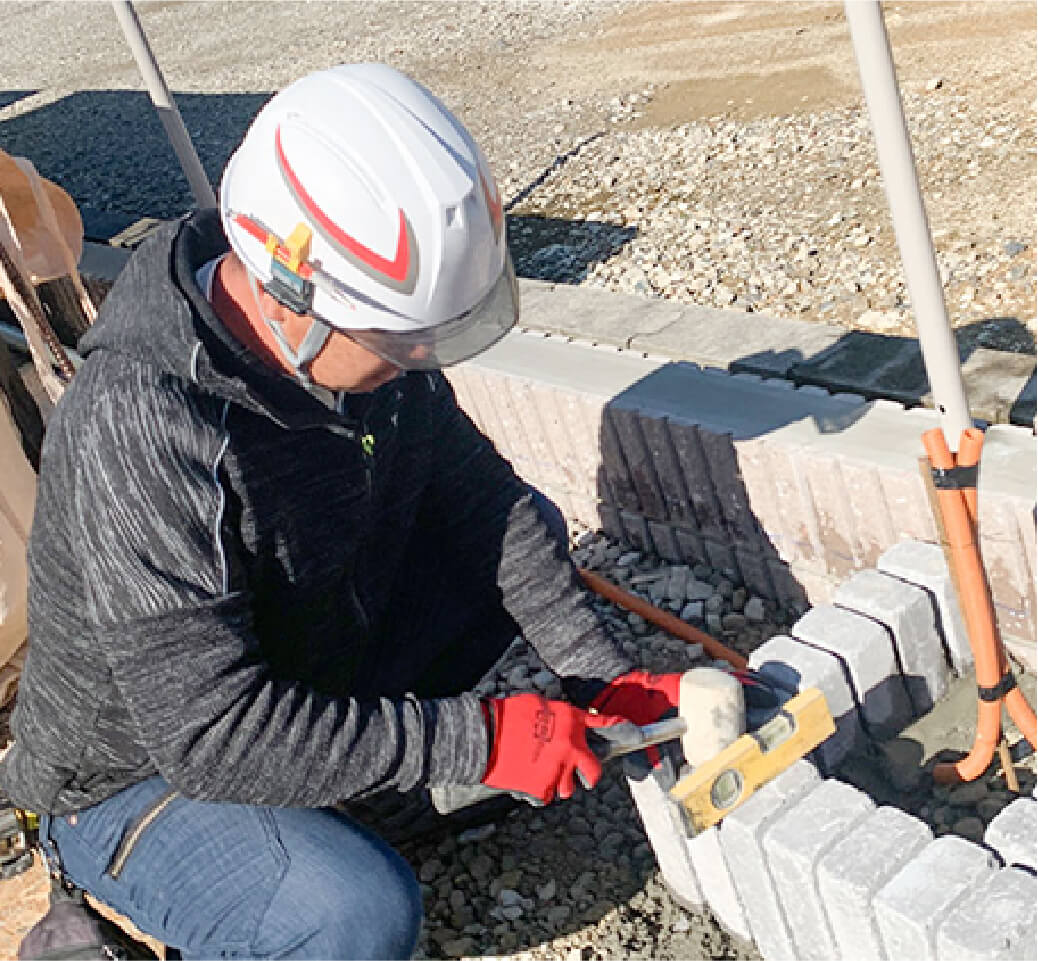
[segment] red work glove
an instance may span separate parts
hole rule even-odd
[[[603,714],[615,715],[639,725],[654,723],[670,710],[678,709],[681,673],[654,674],[644,671],[633,671],[619,676],[606,684],[605,688],[592,700],[590,706]]]
[[[574,774],[579,774],[586,788],[594,787],[601,775],[601,764],[588,745],[586,735],[588,729],[608,726],[620,722],[620,718],[591,714],[564,702],[546,699],[538,694],[524,693],[505,698],[483,701],[484,710],[492,737],[490,756],[482,783],[492,788],[528,795],[545,804],[550,803],[555,797],[570,798],[574,791]]]

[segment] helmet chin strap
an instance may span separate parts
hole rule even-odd
[[[316,387],[309,373],[309,366],[324,346],[332,332],[332,328],[319,319],[311,316],[311,323],[298,348],[294,350],[289,344],[280,324],[267,315],[261,305],[258,281],[250,272],[249,283],[257,310],[272,332],[283,354],[300,382],[309,389]]]

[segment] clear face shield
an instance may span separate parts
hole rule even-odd
[[[463,314],[435,326],[412,331],[335,328],[357,343],[398,367],[409,370],[439,369],[464,361],[484,351],[502,338],[517,322],[519,314],[519,293],[511,261],[508,256],[501,275],[481,301]]]
[[[371,328],[351,328],[341,323],[334,323],[312,308],[315,288],[351,309],[365,298],[307,260],[308,242],[281,241],[255,219],[234,213],[235,220],[271,250],[271,280],[264,283],[265,289],[280,302],[297,313],[311,316],[325,327],[342,334],[394,365],[405,370],[432,370],[452,365],[473,357],[496,343],[516,324],[519,314],[519,292],[510,255],[506,253],[504,266],[497,280],[480,302],[462,314],[436,325],[408,331]]]

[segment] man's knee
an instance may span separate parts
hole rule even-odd
[[[408,864],[391,848],[343,818],[328,814],[342,825],[336,844],[334,825],[324,824],[309,842],[301,844],[298,838],[287,844],[291,865],[265,919],[258,950],[288,957],[362,958],[410,958],[417,942],[422,918],[422,902],[419,886]]]

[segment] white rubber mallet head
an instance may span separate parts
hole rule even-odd
[[[698,667],[685,672],[680,681],[679,698],[679,715],[687,726],[686,733],[681,736],[681,742],[686,761],[691,767],[696,767],[720,753],[746,731],[746,715],[743,688],[739,680],[727,671],[711,667]]]

